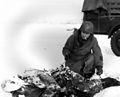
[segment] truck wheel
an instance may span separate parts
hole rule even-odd
[[[120,30],[119,29],[114,32],[112,37],[111,38],[111,48],[114,53],[116,56],[120,56]]]

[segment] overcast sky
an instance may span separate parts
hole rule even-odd
[[[8,23],[15,21],[18,23],[20,22],[19,20],[23,19],[22,23],[23,22],[29,22],[34,21],[32,20],[36,18],[38,19],[39,17],[39,21],[45,20],[49,21],[47,20],[53,20],[53,18],[59,20],[70,18],[79,19],[81,15],[81,9],[83,2],[83,0],[1,0],[0,3],[0,10],[1,14],[0,18],[1,17],[0,21],[6,23],[10,22]]]

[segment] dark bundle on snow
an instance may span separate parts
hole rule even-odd
[[[92,97],[97,93],[98,93],[102,90],[109,87],[114,86],[120,86],[120,82],[117,80],[113,78],[108,77],[103,79],[98,79],[86,80],[79,74],[72,71],[67,67],[64,67],[62,64],[60,67],[52,70],[50,72],[46,71],[39,70],[35,69],[27,70],[21,74],[18,75],[18,79],[19,77],[23,82],[24,80],[24,84],[18,88],[11,90],[11,91],[9,90],[10,93],[12,93],[12,97],[19,97],[19,95],[25,95],[25,97]],[[7,86],[7,81],[3,84],[4,91]],[[17,82],[12,83],[11,83],[12,85],[16,83]],[[10,84],[10,81],[9,82]]]

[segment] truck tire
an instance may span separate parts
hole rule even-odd
[[[120,56],[120,30],[119,29],[114,32],[112,37],[111,38],[111,48],[114,53],[116,56]]]

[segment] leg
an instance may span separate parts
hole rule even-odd
[[[103,89],[113,86],[120,86],[120,82],[117,80],[113,78],[108,77],[108,78],[101,79],[102,83]]]
[[[12,93],[12,97],[19,97],[19,93],[16,91],[12,91],[14,92],[10,92]]]
[[[23,92],[21,88],[15,91],[10,92],[12,93],[12,97],[19,97],[19,95],[24,95],[24,90]]]
[[[77,73],[80,73],[81,70],[83,66],[82,67],[83,62],[81,60],[77,62],[69,61],[68,61],[64,64],[66,64],[66,67],[67,65],[70,69],[71,70]]]
[[[90,55],[86,57],[84,63],[85,65],[83,69],[84,76],[85,78],[89,78],[93,76],[92,75],[95,73],[94,60],[94,56],[95,55],[91,54]]]

